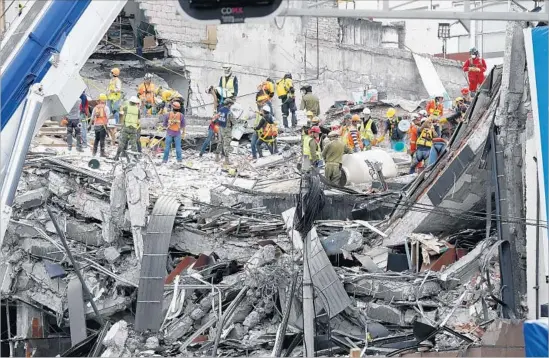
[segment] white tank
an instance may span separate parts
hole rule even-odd
[[[374,149],[351,154],[344,155],[342,163],[344,173],[347,179],[347,184],[358,184],[371,183],[373,180],[370,174],[368,165],[365,162],[366,159],[372,162],[377,162],[382,164],[382,172],[385,178],[392,178],[396,177],[398,173],[396,164],[390,154],[383,150],[374,148]]]

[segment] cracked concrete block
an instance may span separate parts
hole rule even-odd
[[[102,342],[104,346],[109,347],[124,348],[126,341],[128,337],[128,326],[126,321],[120,320],[113,325],[109,330],[105,336]]]
[[[419,293],[417,283],[402,281],[393,281],[374,278],[364,278],[352,283],[345,284],[345,288],[348,293],[360,296],[368,296],[390,302],[394,300],[401,301],[414,301],[418,298],[421,299],[421,298],[434,296],[441,292],[442,289],[438,283],[433,281],[426,281],[423,285]]]
[[[106,248],[105,249],[103,253],[104,256],[107,261],[112,264],[113,263],[120,257],[120,253],[119,252],[116,248],[111,246]]]
[[[69,177],[64,175],[61,175],[51,170],[48,175],[48,190],[58,197],[65,197],[74,190],[73,189],[70,184]]]
[[[122,167],[118,166],[115,171],[110,193],[110,211],[112,215],[114,223],[122,226],[124,219],[127,199],[126,194],[126,184],[125,173]]]
[[[147,348],[149,350],[156,350],[159,346],[159,340],[157,337],[153,336],[148,338],[147,339],[145,343],[145,348]]]
[[[14,205],[24,210],[40,206],[49,198],[50,192],[47,188],[43,187],[41,188],[29,191],[17,196],[14,201]]]
[[[165,335],[164,339],[169,342],[172,342],[182,337],[188,333],[193,329],[193,322],[192,318],[188,316],[184,316],[177,321],[175,321],[171,324],[170,324],[168,329],[166,329],[167,334]]]
[[[66,236],[71,239],[78,241],[87,245],[100,246],[104,243],[102,235],[102,230],[97,225],[93,224],[84,223],[70,218],[68,218],[65,226],[66,230]]]
[[[90,195],[83,191],[79,191],[68,196],[67,199],[68,204],[72,206],[76,210],[83,216],[101,221],[104,221],[104,213],[110,213],[110,205],[106,202],[91,195]]]
[[[258,312],[254,310],[247,316],[243,323],[244,328],[248,330],[253,328],[259,324],[261,320],[261,314]]]
[[[140,165],[136,165],[133,169],[126,174],[126,190],[127,202],[132,226],[145,227],[146,225],[147,211],[149,204],[149,185],[146,179],[146,174]]]
[[[404,316],[402,312],[397,308],[388,305],[373,303],[373,302],[368,304],[366,312],[367,318],[382,322],[389,323],[397,325],[403,325],[404,321]]]
[[[272,245],[268,245],[262,247],[253,255],[251,259],[250,258],[245,266],[248,270],[252,270],[259,267],[263,266],[276,260],[276,246]]]
[[[110,297],[103,300],[99,300],[95,301],[98,310],[100,315],[104,317],[108,317],[118,312],[124,311],[128,307],[131,302],[130,298],[125,296],[118,296],[116,297]],[[86,317],[89,318],[95,317],[95,314],[89,302],[86,302]]]

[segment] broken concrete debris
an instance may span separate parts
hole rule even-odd
[[[317,355],[345,355],[358,347],[367,355],[397,354],[400,349],[424,350],[455,349],[479,343],[490,322],[499,321],[501,308],[498,251],[495,236],[480,229],[456,230],[450,225],[434,235],[426,230],[413,230],[395,240],[395,232],[406,232],[409,221],[399,221],[403,212],[392,212],[402,198],[398,178],[384,186],[375,183],[340,188],[322,185],[326,203],[306,236],[297,231],[296,204],[300,196],[300,175],[295,171],[299,150],[288,143],[283,156],[272,155],[252,165],[238,150],[234,156],[236,169],[233,173],[215,162],[209,153],[198,162],[195,149],[184,148],[185,164],[163,165],[153,169],[149,160],[141,159],[115,162],[105,159],[97,169],[87,169],[86,154],[56,158],[45,152],[36,152],[25,168],[0,262],[1,293],[22,305],[30,304],[42,315],[54,318],[58,328],[72,338],[74,349],[78,341],[95,340],[93,351],[102,357],[141,356],[273,355],[276,350],[283,356],[303,355],[303,336],[312,333],[304,328],[303,271],[308,268],[313,286],[315,348]],[[73,268],[44,207],[46,200],[53,207],[92,297],[82,297]],[[94,334],[96,316],[88,300],[95,302],[100,315],[110,323]],[[407,190],[421,189],[423,175],[406,178]],[[408,162],[400,160],[400,153],[393,153],[400,172],[407,172]],[[172,203],[171,215],[161,212],[162,203]],[[31,326],[35,311],[21,316]],[[44,338],[56,339],[43,324]],[[360,112],[364,106],[353,106],[353,112]],[[415,210],[408,204],[405,215]],[[309,268],[303,264],[306,254]],[[420,328],[430,333],[422,336]]]

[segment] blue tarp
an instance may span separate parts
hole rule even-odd
[[[529,320],[524,323],[523,328],[524,337],[525,345],[525,353],[526,357],[549,357],[548,343],[549,331],[548,327],[547,320]]]

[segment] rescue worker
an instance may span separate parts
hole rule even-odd
[[[119,77],[120,73],[120,68],[113,68],[111,71],[111,79],[108,86],[107,95],[108,100],[107,104],[111,113],[114,117],[114,123],[118,125],[120,120],[119,115],[120,103],[122,95],[122,83]]]
[[[142,117],[146,117],[148,110],[151,110],[151,114],[154,115],[156,114],[155,101],[155,92],[156,94],[155,85],[151,81],[153,76],[151,73],[147,73],[144,78],[144,82],[138,86],[138,96],[141,101],[142,111]]]
[[[353,152],[340,140],[338,140],[340,133],[337,131],[332,131],[328,134],[329,142],[324,148],[322,152],[322,158],[324,158],[325,164],[325,173],[324,175],[328,181],[335,185],[339,185],[341,177],[341,170],[342,160],[343,154],[349,154]]]
[[[126,149],[130,147],[132,151],[137,151],[137,130],[139,126],[140,116],[140,106],[139,108],[140,101],[137,96],[132,96],[127,104],[124,105],[121,109],[121,114],[123,114],[122,121],[122,129],[120,135],[119,145],[114,160],[119,160],[121,155],[127,157]]]
[[[278,133],[272,116],[268,105],[264,105],[261,111],[259,123],[254,127],[254,134],[256,134],[258,138],[256,141],[256,145],[255,152],[252,148],[252,154],[256,160],[256,156],[254,154],[259,155],[259,157],[263,157],[262,152],[262,146],[264,142],[272,155],[276,152],[276,137]]]
[[[176,159],[178,163],[182,163],[182,138],[184,138],[185,132],[185,122],[183,113],[181,111],[181,105],[179,101],[174,101],[172,104],[172,109],[169,113],[164,115],[163,124],[166,129],[165,149],[164,150],[162,163],[166,164],[169,158],[172,141],[175,145]]]
[[[307,123],[312,123],[313,116],[314,117],[315,117],[313,112],[311,111],[307,111],[306,114],[307,119]]]
[[[416,150],[413,158],[409,174],[415,173],[416,167],[420,162],[424,161],[429,159],[431,148],[433,144],[433,138],[436,138],[437,136],[434,130],[433,125],[431,120],[427,119],[423,123],[418,132],[419,133],[418,137],[416,141]]]
[[[434,99],[433,99],[427,103],[426,110],[429,115],[430,116],[434,116],[432,117],[438,118],[442,117],[444,112],[444,95],[440,94],[439,95],[435,95]]]
[[[419,114],[412,113],[411,116],[411,123],[410,128],[408,133],[410,141],[409,153],[413,159],[414,154],[416,150],[416,143],[418,135],[418,132],[421,125],[421,122],[422,118],[427,118]]]
[[[223,105],[220,110],[215,120],[215,124],[219,125],[221,140],[217,147],[216,152],[216,161],[220,161],[220,154],[223,149],[225,157],[224,165],[230,165],[229,157],[230,149],[230,145],[232,137],[232,130],[235,120],[233,115],[230,109],[234,102],[233,98],[226,98]]]
[[[426,110],[421,110],[418,112],[419,118],[420,120],[424,118],[427,118],[428,116],[428,114]]]
[[[234,101],[238,94],[238,81],[237,77],[232,74],[232,69],[230,65],[224,63],[223,68],[224,75],[220,77],[219,85],[224,91],[225,97],[222,98],[222,103],[225,98],[230,98]]]
[[[387,118],[385,122],[385,132],[388,136],[391,144],[391,148],[393,148],[397,142],[400,142],[404,140],[406,133],[401,132],[398,128],[398,125],[402,119],[396,115],[396,110],[393,108],[389,108],[386,113]]]
[[[312,93],[312,87],[310,84],[306,84],[301,87],[302,99],[301,101],[300,110],[311,111],[315,117],[320,115],[320,111],[319,98]]]
[[[214,137],[218,134],[219,130],[219,126],[215,124],[215,122],[214,118],[212,118],[209,125],[208,129],[208,133],[207,137],[202,146],[198,157],[202,157],[204,153],[210,144]],[[253,141],[253,136],[252,139]]]
[[[276,90],[278,98],[282,101],[281,108],[283,116],[283,124],[285,128],[289,128],[288,123],[288,118],[290,111],[292,115],[291,120],[291,126],[296,128],[297,124],[295,97],[295,90],[293,86],[293,82],[291,73],[286,73],[283,78],[279,80],[276,84]]]
[[[363,144],[358,127],[361,120],[359,115],[354,114],[351,119],[351,124],[348,131],[346,141],[347,139],[347,146],[354,152],[360,152],[363,148]]]
[[[486,71],[487,67],[485,60],[481,58],[477,49],[474,46],[470,51],[470,57],[463,65],[463,71],[468,73],[469,90],[471,93],[471,97],[474,97],[479,86],[481,86],[484,81],[485,77],[484,72]]]
[[[303,171],[307,172],[313,167],[319,167],[321,163],[321,155],[319,143],[320,129],[318,126],[313,126],[309,131],[303,142],[303,163],[302,167]]]
[[[269,77],[258,86],[258,91],[256,95],[256,103],[260,112],[264,106],[267,105],[270,107],[270,113],[273,113],[272,105],[271,101],[274,95],[274,84]]]
[[[326,137],[321,140],[321,144],[322,152],[330,142],[333,140],[337,140],[342,142],[343,143],[340,139],[341,130],[341,126],[339,122],[335,121],[337,122],[333,122],[330,126],[330,131]],[[332,133],[333,132],[337,132],[337,138],[330,138],[330,133]]]
[[[469,106],[472,102],[471,94],[468,88],[463,88],[461,91],[462,96],[464,100],[464,103]]]
[[[371,111],[368,107],[364,108],[362,113],[363,115],[362,121],[359,125],[358,128],[361,138],[363,145],[364,150],[371,149],[371,147],[376,145],[376,136],[378,133],[377,127],[375,123],[373,118],[371,116]]]
[[[348,114],[350,114],[350,107],[347,105],[346,104],[343,108],[343,114],[344,116]]]
[[[80,111],[80,103],[76,103],[73,107],[69,113],[66,117],[67,125],[67,140],[68,150],[72,152],[73,136],[76,141],[76,148],[78,152],[83,152],[82,145],[81,128],[82,126],[79,113]]]
[[[79,116],[80,117],[81,129],[82,145],[84,149],[88,147],[87,135],[89,122],[88,120],[90,116],[90,112],[89,103],[87,95],[83,92],[80,97]]]
[[[94,108],[91,115],[91,120],[94,126],[94,131],[95,135],[93,147],[93,157],[97,154],[98,147],[100,144],[100,157],[106,157],[105,148],[105,140],[107,133],[107,129],[108,119],[110,116],[110,110],[106,104],[107,98],[106,94],[100,94],[98,102]]]

